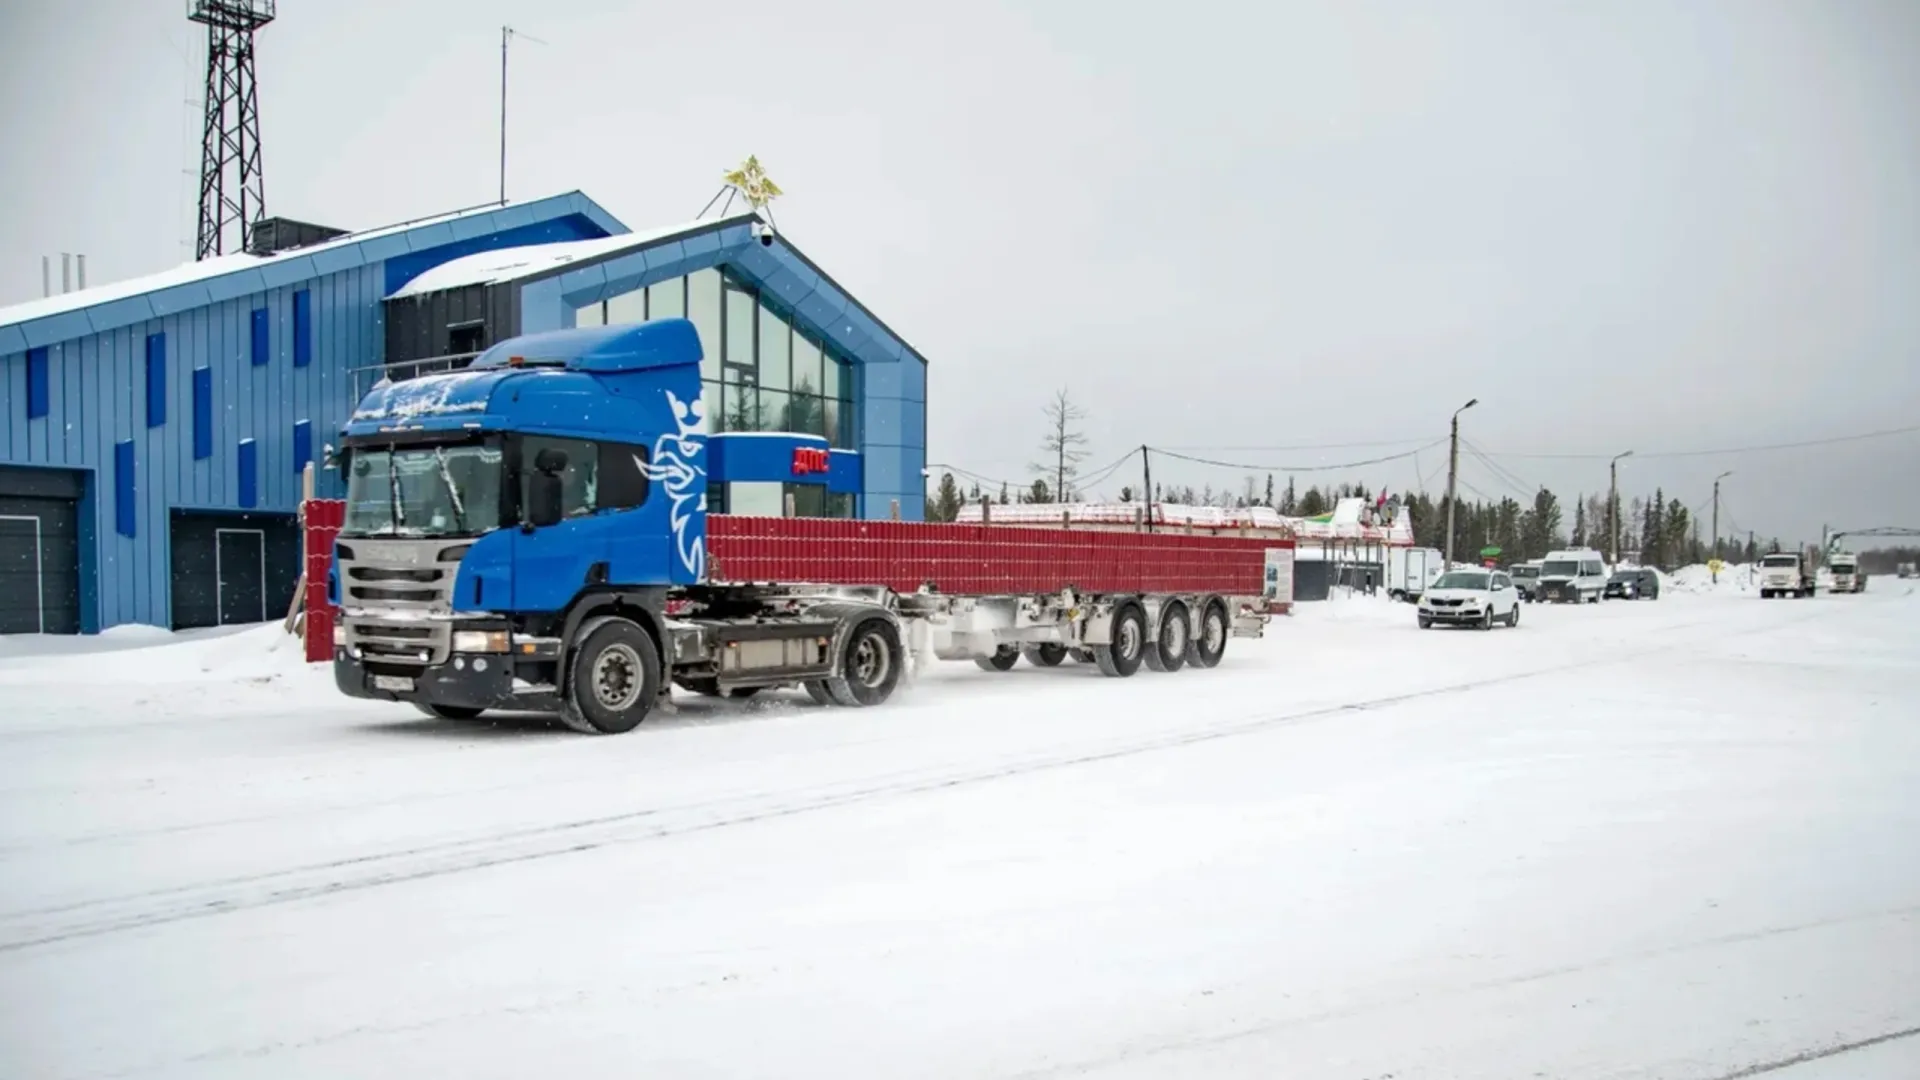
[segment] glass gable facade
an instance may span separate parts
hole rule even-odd
[[[799,328],[789,316],[768,303],[758,290],[717,267],[662,282],[580,308],[576,313],[577,326],[616,325],[669,317],[686,317],[696,326],[702,343],[703,402],[709,431],[780,431],[822,435],[837,449],[856,449],[853,367],[821,339]]]

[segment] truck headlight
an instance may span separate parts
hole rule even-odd
[[[452,635],[452,651],[464,653],[505,653],[508,649],[508,632],[504,630],[457,630]]]
[[[344,648],[347,643],[347,632],[346,628],[343,624],[336,622],[332,629],[332,637],[333,645],[337,648]]]

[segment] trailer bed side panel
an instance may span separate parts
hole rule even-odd
[[[1088,592],[1195,593],[1258,596],[1263,592],[1267,551],[1293,547],[1292,540],[962,524],[713,515],[708,520],[709,580],[717,582],[775,582],[880,585],[908,593],[927,583],[946,594],[991,595],[1048,593],[1069,585]]]

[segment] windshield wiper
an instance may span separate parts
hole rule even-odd
[[[390,447],[388,453],[388,471],[390,504],[393,534],[398,535],[405,524],[403,504],[400,495],[400,485],[398,480],[395,460],[397,456]]]
[[[455,516],[456,529],[464,534],[467,530],[464,508],[459,488],[452,478],[442,449],[436,445],[434,452],[438,464],[440,475],[449,492]]]

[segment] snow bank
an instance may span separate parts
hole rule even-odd
[[[1752,564],[1723,564],[1715,583],[1710,569],[1705,564],[1696,564],[1681,568],[1670,574],[1660,573],[1663,592],[1669,591],[1683,593],[1719,593],[1734,594],[1754,591]]]
[[[202,682],[260,684],[330,678],[330,672],[305,662],[300,638],[285,633],[278,621],[250,626],[211,628],[176,632],[153,626],[133,625],[112,628],[97,635],[25,635],[0,639],[0,686],[70,681],[78,694],[91,687]]]

